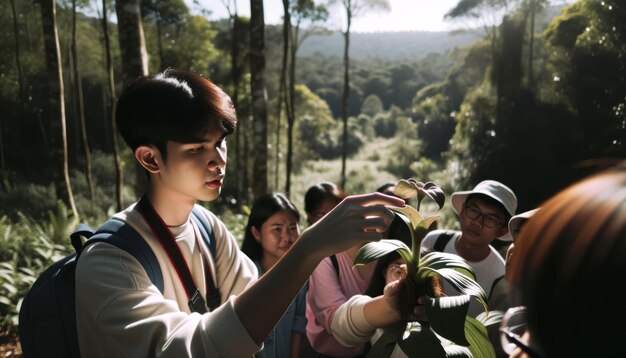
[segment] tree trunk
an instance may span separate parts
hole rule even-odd
[[[145,42],[140,9],[140,0],[116,0],[116,12],[118,20],[118,28],[122,65],[122,81],[125,86],[140,77],[148,74],[148,57]],[[144,169],[134,160],[131,165],[134,169],[136,184],[134,188],[136,195],[141,195],[141,193],[147,186],[147,181]],[[114,137],[119,134],[114,130]]]
[[[18,34],[19,36],[18,25],[17,14],[15,6],[15,0],[11,0],[11,6],[12,10],[14,31],[15,45],[15,55],[17,72],[18,80],[18,84],[19,118],[22,119],[23,117],[24,102],[23,77],[21,66],[20,50],[19,41]]]
[[[349,47],[350,39],[351,15],[351,0],[347,0],[346,6],[347,24],[346,32],[344,34],[345,41],[344,52],[344,84],[342,102],[343,138],[342,161],[340,183],[342,188],[345,188],[347,180],[346,175],[346,169],[348,149],[348,104],[350,87],[349,80]]]
[[[116,199],[117,211],[121,211],[123,208],[123,185],[122,166],[118,147],[117,132],[114,111],[116,101],[115,82],[111,56],[106,5],[107,0],[102,0],[103,10],[103,24],[102,22],[104,36],[106,60],[108,83],[109,97],[110,103],[109,108],[110,108],[109,112],[111,123],[111,129],[112,147],[114,155],[116,180]]]
[[[286,104],[288,108],[287,112],[288,128],[287,165],[285,191],[288,198],[290,196],[291,182],[291,176],[293,169],[293,133],[296,119],[295,110],[295,97],[296,56],[298,45],[298,37],[299,23],[294,29],[293,35],[290,39],[290,57],[287,96],[289,100]]]
[[[15,6],[15,0],[11,0],[11,5],[13,20],[15,47],[14,45],[18,82],[18,106],[17,117],[18,122],[23,122],[24,104],[23,76],[22,74],[20,52],[19,33],[17,16],[17,12]],[[4,144],[2,131],[0,130],[0,149],[1,169],[5,180],[7,176],[4,154]],[[0,120],[0,128],[1,130],[1,118]]]
[[[279,187],[280,148],[280,134],[281,124],[282,106],[284,100],[286,107],[286,111],[289,111],[287,85],[287,76],[289,52],[290,20],[289,7],[289,0],[282,0],[284,14],[283,25],[283,52],[280,77],[277,109],[276,132],[276,146],[275,169],[275,188]],[[287,189],[288,184],[288,180],[287,178],[285,194],[289,197],[289,193]],[[286,170],[290,170],[288,166]]]
[[[56,20],[56,11],[55,0],[43,0],[41,4],[43,30],[49,100],[47,108],[47,119],[50,131],[51,145],[51,163],[55,164],[52,170],[58,197],[62,199],[71,209],[74,219],[78,221],[78,215],[71,188],[69,173],[64,95],[64,91],[58,34]]]
[[[72,0],[72,30],[71,53],[75,83],[75,110],[78,116],[81,131],[81,135],[86,164],[85,173],[88,185],[89,197],[92,201],[94,198],[94,191],[92,171],[92,162],[85,121],[82,81],[78,66],[76,39],[76,0]]]
[[[253,139],[255,155],[253,165],[253,193],[256,198],[266,193],[268,188],[267,169],[268,150],[267,147],[267,98],[265,72],[264,21],[263,0],[251,0],[250,4],[251,10],[250,28],[251,32],[250,44],[251,50],[250,54],[253,130]]]
[[[248,172],[246,155],[242,154],[242,142],[245,137],[245,132],[244,117],[240,115],[238,118],[238,127],[235,136],[235,171],[237,174],[237,183],[234,194],[236,198],[245,202],[247,199],[247,182]],[[232,101],[235,108],[239,112],[239,88],[240,76],[239,51],[239,18],[236,10],[233,16],[231,51],[231,74],[233,85]]]
[[[139,0],[116,0],[116,12],[118,20],[118,28],[122,67],[122,76],[123,84],[127,85],[139,77],[148,74],[148,58],[146,49],[140,9]]]
[[[529,90],[532,90],[534,80],[533,77],[533,71],[534,49],[535,22],[536,8],[536,0],[530,0],[530,22],[529,45],[528,72],[527,76],[528,82],[528,86]]]
[[[158,16],[156,20],[157,40],[158,50],[159,60],[160,70],[164,70],[166,65],[164,59],[163,49],[162,42],[162,22],[160,16]]]

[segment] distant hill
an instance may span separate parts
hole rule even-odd
[[[351,33],[350,56],[356,59],[369,59],[396,60],[419,59],[430,53],[444,53],[453,48],[470,44],[482,38],[484,34],[481,30],[471,30],[464,32],[429,32],[425,31],[399,32]],[[297,56],[304,57],[311,56],[317,52],[329,56],[343,57],[344,38],[340,32],[334,32],[329,35],[313,35],[306,39],[302,44]],[[540,34],[555,16],[559,15],[561,11],[568,3],[563,4],[547,6],[542,13],[538,14],[535,25],[535,31]]]
[[[390,60],[419,59],[430,53],[443,53],[455,47],[469,44],[481,38],[479,32],[473,32],[454,34],[447,32],[434,32],[417,31],[413,32],[388,32],[366,33],[351,33],[350,56],[356,59],[375,59]],[[311,56],[317,52],[329,56],[343,56],[344,39],[341,33],[335,32],[329,35],[313,35],[306,39],[302,44],[297,56],[306,57]]]

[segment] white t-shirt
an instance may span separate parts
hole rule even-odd
[[[490,252],[486,258],[477,262],[467,261],[475,272],[478,284],[482,287],[488,298],[495,280],[504,275],[505,271],[505,261],[493,247],[489,246]],[[429,249],[434,251],[434,246],[437,240],[442,234],[448,230],[436,230],[429,232],[422,242],[422,247]],[[459,238],[461,233],[460,231],[456,231],[451,239],[447,243],[442,252],[458,255],[455,244]],[[484,307],[472,298],[468,312],[469,316],[475,317],[479,314],[484,311]],[[455,289],[443,278],[443,290],[446,295],[451,296],[458,295],[461,293]]]

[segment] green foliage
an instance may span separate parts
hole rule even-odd
[[[361,108],[361,113],[369,116],[370,118],[375,116],[384,110],[382,101],[379,96],[373,94],[366,97]]]
[[[60,201],[55,212],[48,212],[49,221],[36,220],[19,213],[17,221],[12,221],[6,216],[0,216],[0,331],[17,332],[18,314],[23,297],[39,275],[51,264],[71,252],[71,245],[69,245],[69,235],[75,224],[75,220],[70,215],[66,207]]]
[[[392,173],[398,177],[407,177],[412,176],[411,165],[419,159],[419,155],[421,143],[417,138],[417,126],[407,117],[399,117],[397,121],[397,126],[394,145],[394,156],[389,159],[385,169]]]

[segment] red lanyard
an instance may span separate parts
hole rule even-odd
[[[158,239],[161,245],[167,254],[176,271],[179,278],[183,284],[186,293],[189,300],[188,304],[192,312],[197,312],[202,314],[207,312],[207,307],[203,298],[195,284],[187,264],[171,232],[145,196],[138,201],[139,211],[146,221],[152,232]],[[210,270],[205,272],[205,278],[211,282],[207,284],[207,288],[214,287]],[[205,269],[208,264],[205,261]],[[198,241],[196,245],[201,245]]]

